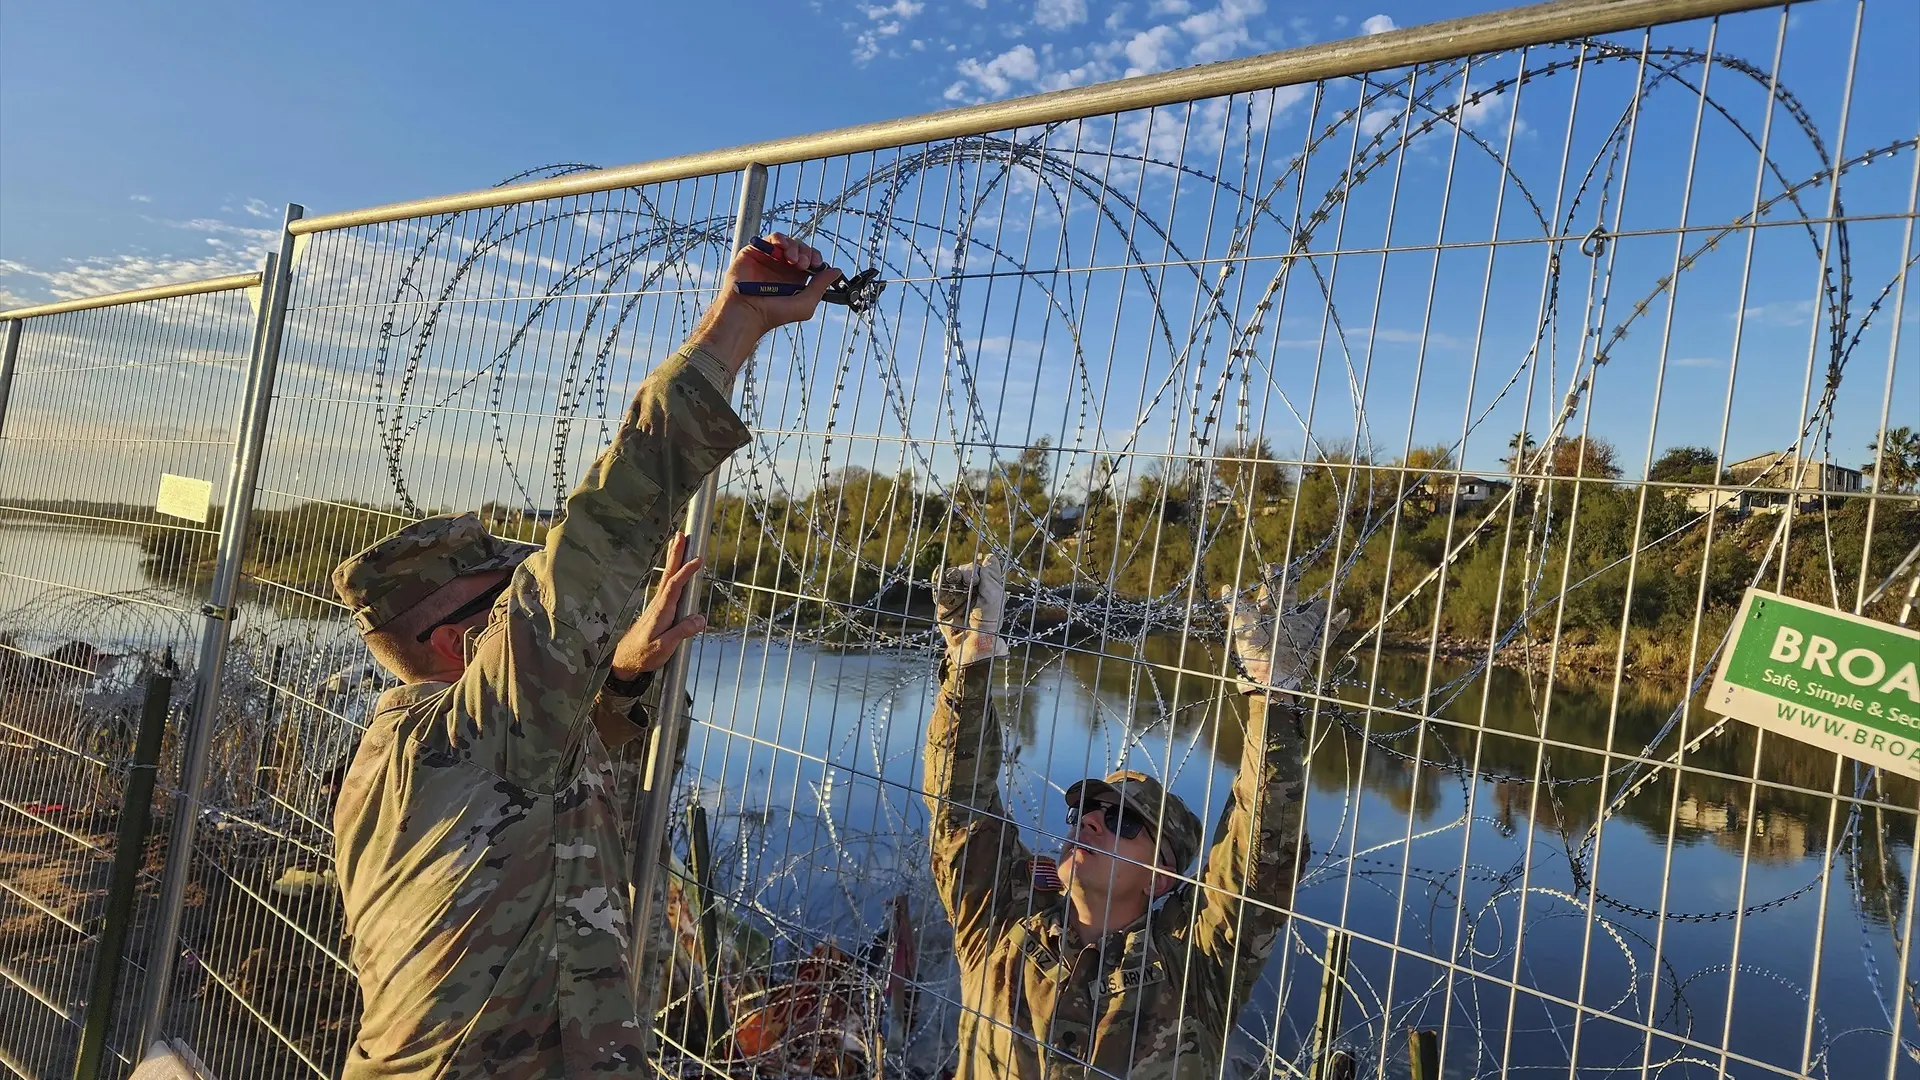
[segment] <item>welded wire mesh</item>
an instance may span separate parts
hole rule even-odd
[[[1012,658],[995,671],[1009,742],[1002,794],[1030,849],[1050,853],[1066,842],[1064,786],[1127,765],[1160,777],[1209,822],[1226,802],[1241,738],[1217,590],[1249,590],[1268,563],[1355,613],[1312,700],[1302,845],[1314,852],[1292,897],[1258,898],[1294,913],[1283,945],[1236,974],[1254,987],[1223,1054],[1229,1074],[1309,1073],[1327,928],[1349,943],[1338,1023],[1325,1042],[1372,1073],[1402,1073],[1408,1027],[1437,1029],[1445,1068],[1465,1074],[1892,1075],[1913,1070],[1914,784],[1701,712],[1698,699],[1742,589],[1756,583],[1850,610],[1879,589],[1920,538],[1911,484],[1875,448],[1881,428],[1911,429],[1920,382],[1902,289],[1913,251],[1916,103],[1862,96],[1901,62],[1878,45],[1912,27],[1906,12],[1841,6],[1760,13],[775,169],[767,225],[806,235],[842,267],[878,266],[892,284],[871,317],[828,316],[765,346],[740,397],[756,441],[728,465],[714,552],[714,618],[737,632],[700,647],[688,784],[707,815],[736,1012],[837,999],[754,1059],[765,1070],[852,1069],[883,1054],[906,1076],[950,1066],[963,998],[929,871],[921,760],[933,698],[930,587],[937,570],[993,551],[1010,566]],[[899,901],[917,926],[913,1009],[886,991]],[[1894,620],[1907,588],[1898,580],[1864,610]],[[835,998],[808,962],[857,972]]]
[[[872,312],[834,310],[766,341],[736,392],[753,440],[722,469],[710,555],[712,632],[695,647],[686,763],[675,785],[662,1064],[688,1074],[939,1076],[962,1056],[969,1008],[930,864],[927,749],[939,649],[930,588],[941,571],[992,552],[1009,567],[1008,658],[991,667],[1005,759],[985,762],[1027,847],[1048,855],[1068,841],[1064,787],[1125,765],[1158,777],[1218,835],[1249,719],[1226,648],[1226,602],[1274,571],[1353,618],[1316,658],[1303,701],[1305,813],[1282,820],[1307,856],[1290,893],[1243,898],[1289,916],[1276,947],[1233,957],[1227,977],[1249,1000],[1195,1074],[1332,1076],[1337,1054],[1373,1075],[1404,1075],[1408,1028],[1433,1029],[1447,1074],[1909,1076],[1920,1066],[1913,928],[1917,784],[1717,716],[1700,703],[1741,594],[1751,585],[1909,623],[1920,523],[1920,372],[1907,279],[1920,174],[1920,102],[1907,93],[1915,13],[1901,5],[1803,5],[775,167],[763,226],[804,235],[844,269],[876,267],[890,284]],[[332,1075],[359,1014],[332,874],[331,800],[383,682],[336,604],[325,575],[343,557],[422,514],[478,508],[497,533],[539,540],[636,385],[690,330],[726,258],[738,181],[726,175],[319,232],[299,250],[223,705],[168,1028],[222,1077]]]
[[[160,671],[191,668],[219,508],[197,520],[156,511],[163,473],[224,486],[246,378],[254,310],[243,290],[231,290],[37,317],[23,323],[0,445],[0,739],[0,1062],[28,1077],[70,1076],[104,905],[119,816],[147,678]],[[155,885],[166,856],[165,824],[178,774],[178,752],[170,733],[140,885],[105,1073],[124,1076],[132,1054],[132,1017],[142,990]]]
[[[249,701],[248,741],[224,767],[227,786],[196,849],[192,883],[205,902],[189,915],[182,942],[188,959],[168,1025],[221,1078],[331,1075],[339,1069],[360,1013],[332,860],[333,800],[376,697],[391,681],[371,664],[327,579],[338,561],[426,513],[478,510],[495,533],[528,543],[540,540],[585,467],[608,443],[639,380],[685,338],[724,268],[737,195],[732,175],[319,234],[298,255],[243,578],[246,614],[235,627],[227,693]]]

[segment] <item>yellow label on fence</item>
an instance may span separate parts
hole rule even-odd
[[[212,488],[211,482],[195,478],[163,473],[155,506],[156,512],[205,524],[208,520]]]

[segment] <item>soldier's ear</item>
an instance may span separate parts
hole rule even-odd
[[[443,670],[450,666],[464,667],[466,662],[465,636],[466,628],[458,624],[437,626],[433,629],[423,647],[429,651],[437,667]]]

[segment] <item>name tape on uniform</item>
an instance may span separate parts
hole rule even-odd
[[[1709,693],[1708,708],[1781,735],[1908,776],[1920,778],[1920,632],[1845,613],[1757,589],[1749,589],[1734,623],[1734,636]]]

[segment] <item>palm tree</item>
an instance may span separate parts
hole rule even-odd
[[[1885,473],[1879,479],[1878,489],[1883,492],[1905,492],[1913,490],[1920,481],[1920,433],[1908,426],[1902,425],[1882,432],[1867,448],[1877,457]],[[1871,477],[1876,473],[1876,460],[1870,459],[1863,465],[1863,471]]]
[[[1529,432],[1522,431],[1515,434],[1509,441],[1510,454],[1504,460],[1510,474],[1522,472],[1528,458],[1537,448],[1537,442]]]

